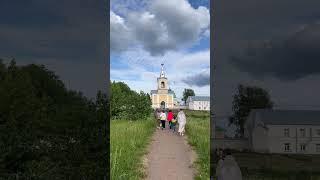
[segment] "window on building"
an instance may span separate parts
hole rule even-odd
[[[289,128],[285,128],[284,131],[284,135],[285,137],[289,137],[290,135],[290,133]]]
[[[199,111],[201,108],[202,107],[199,107]]]
[[[317,129],[316,132],[317,136],[320,136],[320,129]]]
[[[301,144],[300,146],[300,150],[303,151],[307,150],[306,149],[306,144]]]
[[[206,107],[204,107],[204,110],[206,110]]]
[[[290,143],[285,143],[284,146],[284,151],[286,152],[290,152],[291,150],[291,148]]]
[[[320,152],[320,144],[316,144],[316,152]]]
[[[161,88],[164,88],[165,87],[165,83],[163,82],[161,82]]]
[[[301,130],[300,128],[300,135],[301,137],[305,137],[306,135],[306,131],[303,127]]]

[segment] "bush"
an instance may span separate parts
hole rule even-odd
[[[131,120],[144,119],[150,116],[151,111],[152,113],[151,104],[151,100],[149,94],[147,94],[143,92],[138,93],[130,89],[125,83],[121,82],[111,82],[111,91],[110,106],[111,118],[114,119],[122,119]]]

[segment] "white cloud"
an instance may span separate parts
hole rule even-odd
[[[205,85],[203,82],[199,87],[197,84],[193,84],[187,83],[183,81],[186,77],[195,76],[199,74],[204,72],[208,74],[210,65],[210,53],[209,49],[204,51],[196,52],[192,53],[182,52],[172,52],[168,53],[163,57],[152,56],[144,50],[138,49],[134,49],[124,52],[119,60],[122,63],[126,64],[130,67],[125,70],[119,70],[111,68],[111,78],[119,77],[124,81],[128,80],[132,84],[128,85],[133,89],[138,91],[142,90],[145,92],[149,93],[151,89],[156,89],[156,79],[159,75],[160,69],[160,65],[163,61],[165,64],[165,71],[170,83],[170,87],[175,91],[177,96],[181,97],[184,88],[190,88],[194,89],[197,95],[209,95],[210,93],[209,85]],[[133,81],[133,77],[140,77],[134,80]]]
[[[111,10],[110,15],[110,44],[111,52],[117,52],[122,51],[127,49],[132,41],[132,35],[130,31],[130,30],[125,23],[125,20],[121,17],[117,15],[113,12]]]
[[[182,50],[185,48],[198,43],[201,38],[208,38],[209,34],[209,27],[210,19],[209,10],[204,7],[193,8],[187,0],[151,0],[141,9],[133,7],[124,9],[120,12],[119,10],[125,6],[117,6],[118,9],[110,12],[111,36],[111,52],[117,52],[121,51],[116,63],[125,64],[129,67],[124,70],[116,69],[111,67],[111,79],[125,82],[134,90],[139,91],[141,90],[147,93],[156,88],[156,79],[159,75],[160,68],[160,64],[164,62],[166,74],[169,80],[169,87],[175,91],[177,96],[181,99],[184,88],[192,88],[197,95],[210,95],[210,90],[208,85],[200,87],[198,86],[192,86],[183,81],[186,77],[195,76],[204,71],[210,67],[210,53],[209,49],[191,53]],[[135,0],[131,0],[126,3],[132,4]]]
[[[206,33],[209,27],[210,19],[209,10],[205,7],[199,7],[196,9],[191,6],[187,0],[153,0],[144,12],[138,11],[128,11],[127,13],[126,20],[119,20],[119,16],[111,12],[110,16],[111,32],[111,47],[116,50],[126,50],[130,42],[136,42],[135,44],[139,46],[140,45],[152,55],[162,55],[171,50],[176,50],[180,48],[186,47],[191,45],[198,41],[202,34]]]

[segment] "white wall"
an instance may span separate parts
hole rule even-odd
[[[254,148],[254,151],[259,152],[265,153],[270,151],[269,150],[268,134],[267,130],[262,127],[259,127],[259,126],[255,128],[254,127],[252,139],[252,143]]]
[[[320,131],[320,126],[300,125],[269,125],[268,135],[269,151],[275,153],[291,153],[312,154],[320,154],[320,152],[316,152],[316,144],[320,144],[320,136],[317,132],[318,128]],[[284,149],[284,144],[286,143],[290,143],[291,145],[291,152],[285,152]],[[285,137],[284,135],[284,131],[285,127],[289,129],[289,137]],[[305,129],[305,137],[301,137],[300,129]],[[305,151],[301,151],[301,147],[299,146],[302,144],[306,144],[306,149]]]
[[[189,109],[194,110],[210,110],[210,101],[192,101],[191,103],[190,101],[188,105]]]

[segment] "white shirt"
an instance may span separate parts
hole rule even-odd
[[[183,111],[180,111],[178,114],[178,123],[181,124],[185,124],[186,122],[186,117]]]
[[[160,115],[160,120],[166,120],[167,118],[166,119],[166,114],[162,112]]]

